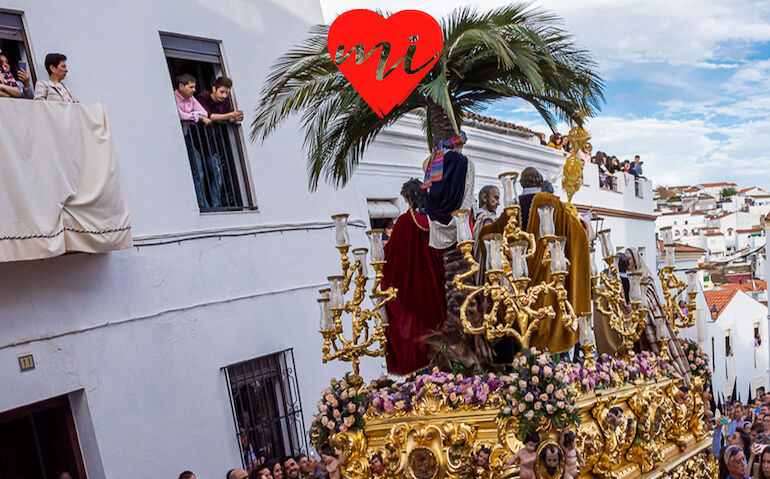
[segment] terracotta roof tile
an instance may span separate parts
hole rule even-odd
[[[504,121],[490,117],[485,116],[465,111],[463,113],[466,118],[478,121],[478,122],[486,124],[515,130],[536,135],[540,135],[541,133],[513,123]]]
[[[736,184],[734,183],[721,182],[719,183],[711,183],[699,184],[698,186],[704,187],[705,188],[723,186],[736,186]]]
[[[724,234],[720,232],[717,232],[713,233],[705,233],[705,236],[710,237],[720,236],[724,236]]]
[[[718,318],[735,295],[737,293],[738,289],[729,288],[731,289],[725,289],[704,291],[704,295],[710,311],[712,315]],[[717,312],[712,311],[716,307]]]
[[[680,253],[691,252],[700,252],[704,253],[707,251],[704,249],[679,243],[675,243],[675,253],[680,252]],[[662,241],[657,241],[658,250],[662,252],[665,248]]]

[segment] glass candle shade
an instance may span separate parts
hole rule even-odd
[[[364,277],[368,276],[367,261],[367,256],[368,250],[365,248],[355,248],[352,252],[356,259],[360,261],[361,267],[361,272]]]
[[[663,243],[665,244],[669,244],[673,243],[673,239],[672,228],[670,227],[664,227],[660,229],[660,230],[662,237]]]
[[[502,251],[501,251],[503,236],[500,234],[492,233],[494,234],[489,234],[484,237],[484,243],[486,248],[487,258],[487,268],[501,270],[502,268]]]
[[[566,237],[558,237],[548,243],[551,256],[550,269],[552,273],[567,271],[567,265],[565,253]]]
[[[516,241],[510,247],[511,259],[511,269],[513,278],[518,279],[528,277],[528,267],[526,259],[527,250],[529,245],[527,241]]]
[[[596,264],[596,253],[594,248],[590,248],[590,265],[591,275],[592,277],[600,275],[599,274],[599,270]]]
[[[319,305],[320,313],[320,321],[319,326],[320,330],[329,330],[333,329],[333,325],[331,311],[329,307],[329,298],[321,298],[317,300]]]
[[[641,273],[635,272],[628,275],[629,283],[629,298],[631,301],[635,301],[642,302],[642,292],[641,285],[642,277]]]
[[[554,206],[551,204],[545,204],[538,206],[537,210],[539,215],[540,221],[539,229],[540,237],[551,236],[555,235],[555,229],[553,217],[554,210]]]
[[[457,210],[452,213],[456,228],[456,238],[458,243],[471,240],[474,238],[470,227],[470,211],[466,209]]]
[[[343,276],[328,276],[330,292],[330,308],[342,308],[344,305],[344,299],[342,291],[344,279]]]
[[[666,266],[675,267],[675,245],[671,244],[665,244],[665,258]]]
[[[697,291],[697,270],[690,270],[688,271],[687,272],[688,282],[687,291],[688,293]]]
[[[612,244],[610,234],[611,233],[610,229],[605,229],[598,232],[602,248],[602,253],[603,257],[611,256],[615,254],[615,250]]]
[[[503,204],[504,207],[518,204],[518,196],[516,188],[516,181],[518,177],[518,173],[512,172],[507,172],[499,175],[499,180],[500,178],[502,188]]]
[[[335,231],[336,245],[341,245],[350,244],[350,243],[347,225],[349,214],[338,214],[331,217],[334,223]]]
[[[384,260],[384,250],[383,246],[382,235],[385,231],[382,229],[374,229],[366,232],[368,237],[370,245],[370,249],[371,259],[374,262],[379,262]]]

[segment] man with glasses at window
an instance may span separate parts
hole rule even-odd
[[[746,475],[747,467],[746,460],[743,449],[739,446],[729,446],[725,451],[724,459],[729,473],[726,479],[749,479]]]

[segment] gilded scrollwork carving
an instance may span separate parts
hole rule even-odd
[[[367,450],[367,439],[362,431],[348,431],[346,432],[338,433],[331,437],[330,442],[333,447],[341,452],[341,457],[347,459],[342,461],[341,470],[341,474],[346,477],[355,477],[366,478],[370,477],[370,471],[369,462],[366,454]]]

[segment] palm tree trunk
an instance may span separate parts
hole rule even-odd
[[[448,139],[453,137],[457,134],[454,129],[450,119],[442,107],[431,99],[427,98],[427,112],[433,143],[432,148],[436,147],[440,141]]]

